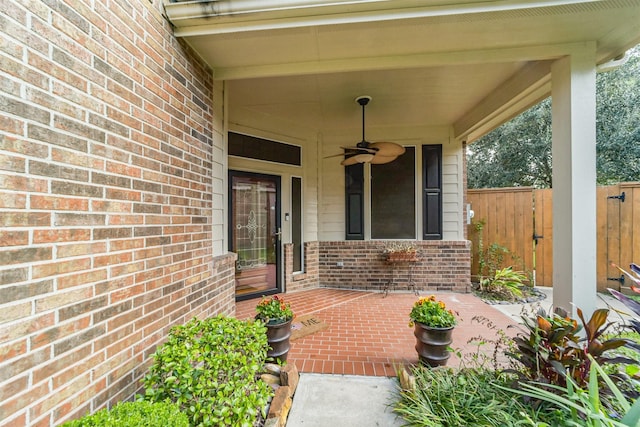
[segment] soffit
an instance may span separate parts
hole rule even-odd
[[[194,18],[176,23],[176,34],[185,39],[212,68],[215,78],[228,81],[230,113],[231,120],[254,113],[290,122],[322,132],[357,126],[358,106],[352,101],[356,96],[366,94],[375,97],[367,110],[367,122],[379,127],[452,125],[524,67],[534,62],[553,59],[581,48],[585,43],[596,42],[598,63],[609,60],[640,41],[640,0],[557,2],[421,2],[425,7],[420,10],[406,6],[415,3],[396,0],[396,4],[407,7],[367,13],[359,2],[352,12],[306,14],[297,10],[278,18],[275,12]],[[523,103],[513,103],[522,109]],[[495,6],[480,8],[481,4]]]

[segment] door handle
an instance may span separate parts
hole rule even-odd
[[[273,237],[275,237],[279,240],[281,240],[282,232],[281,228],[279,227],[278,226],[278,231],[275,233],[273,233]]]
[[[536,245],[538,244],[538,239],[545,237],[541,235],[537,235],[534,231],[533,238],[533,239]]]

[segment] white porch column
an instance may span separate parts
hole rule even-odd
[[[580,51],[556,61],[552,66],[552,135],[553,175],[553,271],[554,305],[562,307],[576,315],[576,309],[580,308],[588,319],[596,307],[596,154],[596,146],[595,44],[589,43]]]

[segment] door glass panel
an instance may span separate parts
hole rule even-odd
[[[279,209],[278,205],[279,177],[272,177],[264,175],[231,173],[230,178],[231,190],[230,211],[231,215],[230,228],[230,234],[231,250],[237,254],[236,271],[236,296],[260,295],[278,290],[278,266],[280,242],[279,225]]]

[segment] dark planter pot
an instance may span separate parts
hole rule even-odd
[[[424,364],[430,367],[445,366],[450,356],[449,347],[452,342],[452,332],[455,327],[443,328],[432,327],[416,322],[414,326],[414,334],[416,338],[416,344],[415,348],[418,353],[420,361]]]
[[[283,323],[270,324],[266,324],[267,330],[267,340],[270,347],[267,353],[268,358],[272,358],[275,360],[286,361],[290,347],[291,326],[292,318],[288,321]]]

